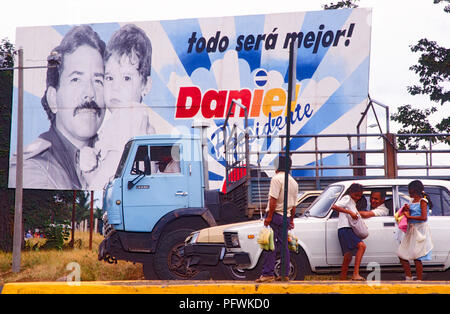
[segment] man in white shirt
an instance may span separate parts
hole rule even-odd
[[[370,197],[371,210],[369,211],[359,211],[360,215],[364,218],[368,218],[378,216],[385,216],[389,215],[389,209],[384,205],[386,194],[384,190],[373,190]]]
[[[266,217],[263,225],[272,227],[275,245],[275,250],[269,251],[265,257],[261,276],[256,282],[270,282],[275,280],[274,273],[276,258],[276,254],[278,251],[285,250],[285,259],[286,263],[285,268],[285,278],[276,278],[287,282],[289,271],[289,254],[288,243],[283,243],[283,222],[284,200],[284,189],[286,162],[286,157],[280,155],[278,158],[278,165],[275,176],[271,179],[268,204],[266,210]],[[296,204],[298,192],[298,184],[292,176],[288,174],[288,189],[287,212],[287,216],[289,220],[289,229],[293,229],[293,219],[295,215]],[[288,169],[290,169],[291,161],[289,157],[288,162],[289,162]]]

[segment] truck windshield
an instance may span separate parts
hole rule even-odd
[[[132,143],[132,141],[130,141],[125,145],[124,150],[117,168],[114,178],[118,178],[121,177],[123,169],[129,153]]]
[[[325,217],[332,205],[336,200],[343,190],[343,186],[339,185],[332,185],[327,188],[313,203],[309,208],[307,212],[309,216],[323,218],[321,217]]]

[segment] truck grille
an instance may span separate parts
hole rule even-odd
[[[104,214],[102,218],[103,224],[103,226],[102,233],[105,238],[109,236],[114,230],[114,227],[108,223],[108,218],[107,214]]]

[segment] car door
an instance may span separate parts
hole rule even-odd
[[[180,156],[182,153],[182,145],[175,143],[160,142],[161,144],[156,143],[148,145],[136,145],[131,153],[135,160],[126,167],[123,179],[123,211],[125,230],[129,231],[144,232],[150,232],[159,219],[169,212],[179,208],[186,208],[189,204],[187,177],[186,170],[182,162],[174,163],[169,160],[172,151],[177,151]],[[150,160],[150,167],[146,166],[146,159]]]
[[[395,238],[396,226],[393,212],[388,216],[381,216],[364,219],[369,231],[369,236],[363,240],[366,245],[366,250],[362,260],[361,265],[366,265],[371,262],[375,262],[381,265],[386,265],[399,264],[396,252],[398,247],[398,243]],[[331,266],[337,266],[342,264],[343,257],[337,233],[338,213],[332,212],[327,222],[327,263]],[[369,210],[370,208],[370,191],[377,189],[386,189],[387,193],[386,201],[390,203],[390,199],[392,199],[392,186],[364,186],[364,196]]]
[[[342,263],[343,256],[341,248],[338,237],[338,232],[337,228],[338,220],[338,213],[332,209],[329,216],[326,220],[326,226],[325,230],[326,236],[326,259],[327,265],[334,266],[340,266]]]
[[[366,250],[361,264],[367,264],[371,262],[375,262],[383,266],[394,265],[399,265],[398,257],[396,253],[399,243],[396,239],[396,230],[397,226],[395,222],[395,218],[392,216],[381,216],[377,217],[373,217],[365,219],[365,222],[369,230],[369,236],[363,241],[366,245]]]
[[[431,261],[423,261],[424,266],[439,265],[443,265],[449,257],[450,251],[449,233],[450,219],[450,193],[445,187],[439,186],[425,185],[425,192],[431,199],[433,207],[428,214],[428,222],[431,233],[431,235],[433,246],[431,258]],[[400,192],[407,193],[407,186],[398,187]]]

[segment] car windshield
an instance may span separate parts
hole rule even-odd
[[[332,205],[336,200],[343,190],[343,186],[339,185],[330,186],[323,192],[321,194],[308,209],[307,214],[309,216],[322,218],[327,214]]]

